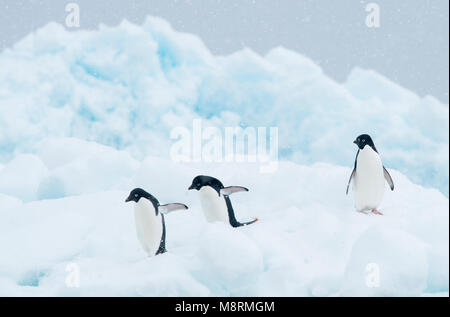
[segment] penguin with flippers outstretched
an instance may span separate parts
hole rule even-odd
[[[153,196],[141,188],[136,188],[131,191],[125,202],[130,202],[132,201],[136,203],[134,207],[135,221],[137,236],[145,252],[150,256],[161,254],[166,252],[165,244],[166,242],[166,228],[164,215],[172,211],[189,209],[186,205],[178,203],[160,205],[159,201]]]
[[[383,165],[380,157],[372,139],[368,134],[362,134],[355,139],[354,142],[358,147],[353,170],[349,179],[346,192],[348,194],[349,185],[353,179],[353,188],[355,203],[355,207],[359,212],[370,211],[375,214],[383,215],[377,209],[383,199],[385,188],[385,180],[387,181],[391,189],[394,190],[394,183],[389,173]]]
[[[229,224],[233,227],[239,227],[251,224],[259,220],[256,218],[251,221],[242,223],[236,220],[235,214],[229,196],[230,195],[237,192],[248,191],[247,188],[239,186],[232,186],[226,187],[215,177],[201,175],[194,178],[188,190],[195,190],[199,191],[199,195],[203,211],[208,222],[214,222],[218,221]]]

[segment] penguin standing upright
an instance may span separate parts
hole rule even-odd
[[[188,209],[187,205],[176,203],[168,204],[164,205],[160,205],[158,200],[153,196],[141,188],[137,188],[132,190],[125,202],[133,201],[136,203],[134,209],[136,230],[138,238],[145,252],[150,256],[157,255],[166,252],[165,244],[166,240],[166,229],[164,215],[175,210]]]
[[[392,191],[394,188],[394,183],[389,173],[383,165],[380,157],[372,139],[368,134],[359,135],[354,142],[359,148],[355,159],[354,168],[348,182],[346,194],[348,194],[349,185],[353,178],[353,187],[355,204],[356,210],[360,212],[369,211],[375,214],[382,215],[377,209],[383,199],[385,188],[384,182],[386,179]]]
[[[238,227],[251,224],[259,220],[256,218],[251,221],[242,223],[236,220],[233,208],[229,196],[235,192],[248,191],[247,187],[235,186],[224,187],[222,183],[217,179],[213,177],[200,175],[194,178],[188,190],[195,190],[199,191],[199,194],[203,211],[208,222],[214,222],[218,221],[229,224],[233,227]]]

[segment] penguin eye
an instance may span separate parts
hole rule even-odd
[[[365,143],[365,139],[363,139],[362,142]]]
[[[136,197],[138,197],[138,194],[133,195]]]

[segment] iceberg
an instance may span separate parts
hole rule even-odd
[[[27,153],[34,151],[37,144],[47,137],[71,137],[95,142],[127,151],[140,160],[148,155],[168,157],[170,152],[170,132],[175,126],[191,127],[193,118],[203,118],[219,128],[230,126],[279,127],[279,152],[281,158],[303,164],[321,162],[349,166],[353,163],[355,149],[351,142],[358,134],[367,133],[372,135],[387,167],[399,170],[414,182],[429,188],[437,188],[448,197],[449,191],[449,107],[430,96],[420,97],[371,70],[354,69],[344,84],[333,81],[310,59],[281,47],[272,49],[266,56],[260,56],[248,49],[226,56],[214,56],[197,36],[176,32],[164,19],[150,17],[141,25],[134,25],[126,21],[115,27],[100,26],[98,30],[70,32],[60,25],[51,23],[24,38],[13,47],[0,53],[0,164],[7,164],[16,153]]]
[[[13,47],[0,53],[0,280],[0,296],[17,296],[449,296],[449,210],[448,205],[449,107],[430,96],[420,97],[371,70],[354,69],[344,84],[333,81],[310,59],[280,46],[262,57],[247,49],[225,56],[214,56],[197,36],[176,32],[161,18],[149,17],[142,26],[124,22],[114,27],[100,26],[98,30],[70,32],[60,25],[51,23],[24,38]],[[248,162],[176,162],[170,157],[171,131],[177,127],[190,128],[196,119],[220,129],[229,127],[278,127],[279,164],[275,173],[260,173],[259,164]],[[356,151],[352,141],[360,133],[371,133],[396,186],[394,193],[387,190],[381,208],[385,216],[365,215],[354,211],[352,195],[344,195]],[[139,246],[134,226],[133,209],[123,201],[133,187],[145,188],[162,202],[184,202],[190,211],[171,214],[167,219],[167,253],[149,259]],[[238,219],[244,220],[256,216],[261,220],[250,226],[234,229],[223,224],[205,222],[197,195],[186,190],[193,177],[200,174],[216,176],[228,185],[238,184],[249,188],[250,192],[233,195],[233,203]]]

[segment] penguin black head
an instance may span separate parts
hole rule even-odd
[[[133,189],[127,199],[125,199],[125,202],[133,201],[137,203],[142,197],[149,199],[153,198],[154,197],[141,188],[136,188],[134,189]]]
[[[125,201],[126,202],[134,201],[134,202],[138,203],[141,198],[143,198],[148,199],[153,205],[157,216],[158,214],[159,201],[153,196],[151,194],[140,188],[136,188],[131,191],[129,195]]]
[[[355,143],[358,147],[358,148],[362,150],[367,145],[368,145],[373,148],[376,152],[377,151],[375,147],[374,143],[371,137],[367,134],[363,134],[359,136],[352,142]]]
[[[210,186],[214,188],[218,192],[223,188],[223,184],[217,179],[213,177],[201,175],[198,176],[197,176],[193,179],[192,183],[188,189],[189,190],[199,190],[204,186]]]

